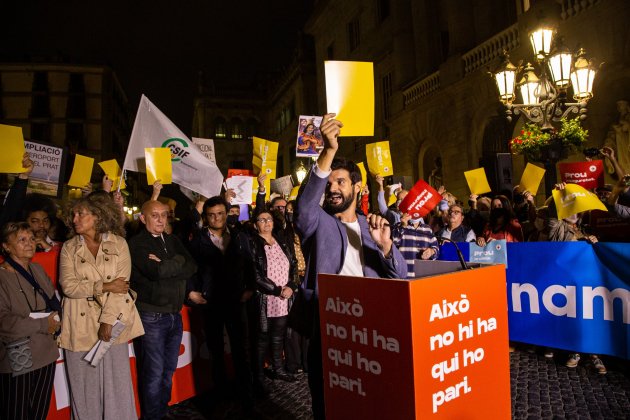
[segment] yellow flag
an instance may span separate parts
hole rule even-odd
[[[491,191],[486,175],[484,167],[464,172],[465,177],[467,181],[471,194],[480,195]]]
[[[522,175],[521,180],[519,184],[522,191],[529,191],[532,195],[536,196],[540,183],[543,178],[546,170],[530,163],[527,163],[526,167]]]
[[[382,141],[366,145],[366,153],[368,168],[370,172],[373,176],[379,175],[384,177],[394,175],[390,150],[389,141]]]
[[[111,159],[111,160],[99,162],[98,164],[103,170],[109,179],[113,181],[113,189],[125,189],[126,185],[123,177],[122,176],[122,171],[119,165],[115,159]]]
[[[2,144],[2,153],[0,153],[0,173],[21,173],[25,172],[25,168],[22,167],[22,162],[25,151],[24,140],[21,127],[12,126],[0,124],[0,144]]]
[[[374,136],[374,71],[372,62],[330,61],[325,61],[325,72],[327,111],[337,113],[337,118],[345,124],[341,130],[341,136]]]
[[[262,170],[267,176],[267,180],[269,181],[276,178],[276,169],[279,143],[256,137],[253,137],[253,158],[252,162],[255,169],[255,174],[259,174]]]
[[[73,170],[69,181],[67,185],[75,187],[82,188],[90,183],[91,176],[94,162],[94,158],[84,156],[76,154]]]
[[[294,187],[293,188],[290,193],[289,198],[290,201],[295,200],[297,199],[298,193],[300,187],[299,185]]]
[[[362,186],[365,186],[367,183],[367,176],[366,169],[363,162],[356,163],[359,168],[361,174],[361,178]]]
[[[146,169],[148,185],[152,185],[158,178],[162,184],[172,184],[172,173],[171,148],[145,148]]]
[[[567,184],[563,191],[553,189],[552,194],[557,211],[558,219],[563,219],[575,214],[586,211],[596,209],[607,211],[606,207],[599,199],[596,195],[583,188],[582,186],[575,184]]]

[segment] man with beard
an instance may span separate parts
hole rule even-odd
[[[304,255],[307,259],[304,293],[312,314],[312,332],[308,352],[308,376],[312,399],[312,406],[315,419],[325,419],[323,387],[322,353],[319,323],[317,273],[323,273],[365,277],[406,278],[406,262],[392,241],[390,227],[385,218],[370,213],[367,217],[357,214],[357,196],[361,189],[361,175],[357,165],[344,159],[334,159],[338,146],[338,137],[343,124],[334,119],[335,114],[328,114],[323,117],[321,128],[324,140],[324,148],[304,185],[298,200],[298,210],[295,227],[302,238]],[[324,207],[319,207],[319,200],[325,192]]]

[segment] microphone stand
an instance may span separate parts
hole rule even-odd
[[[461,251],[457,245],[456,242],[450,240],[449,238],[439,237],[438,240],[439,245],[442,246],[445,242],[449,242],[450,243],[454,246],[458,256],[458,258],[463,270],[468,270],[472,269],[472,268],[468,266],[465,260]]]

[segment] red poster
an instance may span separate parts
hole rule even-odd
[[[425,217],[432,209],[438,205],[442,198],[439,193],[423,180],[419,180],[409,192],[407,196],[402,201],[399,207],[402,213],[409,213],[414,218]]]
[[[603,162],[600,160],[594,160],[592,161],[580,162],[560,163],[559,166],[560,175],[563,182],[577,184],[586,189],[591,189],[604,186],[604,175]]]
[[[252,170],[248,169],[228,169],[227,178],[229,178],[233,176],[255,176]]]

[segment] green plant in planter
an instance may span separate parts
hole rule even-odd
[[[521,131],[520,135],[509,141],[511,153],[524,156],[530,161],[543,162],[548,159],[559,160],[559,158],[565,156],[569,149],[575,150],[581,148],[586,142],[588,138],[588,130],[581,128],[579,117],[569,120],[562,118],[560,130],[543,131],[537,124],[530,123],[526,123]]]

